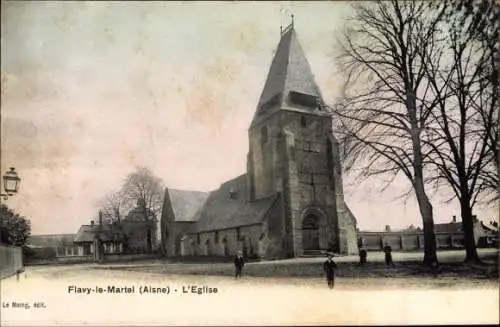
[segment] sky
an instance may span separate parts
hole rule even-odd
[[[6,204],[32,221],[32,234],[76,233],[80,225],[87,223],[97,215],[99,200],[110,192],[119,189],[126,175],[137,166],[147,166],[170,188],[207,191],[215,189],[222,183],[245,172],[248,147],[248,128],[254,112],[280,36],[279,27],[291,20],[284,10],[295,15],[295,29],[326,102],[334,104],[339,95],[343,79],[335,61],[338,50],[338,37],[352,11],[348,2],[259,2],[189,2],[15,2],[3,1],[1,41],[1,119],[1,172],[13,165],[22,179],[20,192],[7,200]],[[389,224],[393,229],[422,224],[414,198],[394,200],[409,188],[405,179],[398,179],[383,193],[378,192],[382,181],[375,180],[364,183],[347,174],[344,178],[345,197],[362,230],[382,230]],[[443,196],[432,197],[436,222],[450,222],[452,215],[460,215],[456,203],[442,204]],[[497,217],[495,208],[475,211],[479,218],[488,221]]]

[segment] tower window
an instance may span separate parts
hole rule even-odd
[[[307,121],[306,117],[301,117],[301,125],[303,128],[307,127]]]
[[[318,97],[310,94],[301,93],[299,92],[291,91],[290,94],[290,99],[292,103],[293,103],[311,108],[317,108],[319,99]]]
[[[268,131],[267,126],[265,126],[261,128],[261,141],[262,145],[266,144],[268,140]]]

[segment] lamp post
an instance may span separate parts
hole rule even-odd
[[[6,193],[5,194],[1,193],[0,196],[2,196],[7,201],[8,197],[13,195],[18,192],[18,190],[20,183],[21,179],[16,172],[14,167],[10,167],[10,170],[5,173],[3,177],[3,183],[4,189]]]

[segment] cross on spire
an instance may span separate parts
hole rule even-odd
[[[292,29],[294,25],[294,14],[292,13],[288,16],[289,10],[282,7],[280,10],[281,19],[280,28],[280,33],[281,35],[285,34],[288,30]],[[285,24],[287,24],[284,28],[283,24],[283,20],[284,22],[283,15],[283,11],[285,14]],[[291,19],[291,23],[289,24],[286,22],[288,17],[290,17]]]

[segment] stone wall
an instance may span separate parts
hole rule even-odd
[[[348,254],[357,254],[356,234],[356,220],[345,204],[342,189],[341,169],[336,142],[332,136],[331,117],[291,112],[281,112],[281,122],[286,141],[284,157],[286,162],[287,186],[289,201],[288,215],[291,221],[290,225],[293,235],[293,256],[300,256],[304,253],[303,226],[304,212],[314,208],[321,212],[320,216],[325,216],[326,221],[319,221],[327,231],[327,241],[320,239],[320,246],[322,250],[330,249],[337,252]]]
[[[177,256],[181,254],[182,242],[182,236],[188,234],[193,227],[196,222],[175,222],[169,221],[165,223],[167,224],[165,231],[166,235],[165,239],[165,256],[170,257]]]
[[[268,231],[262,235],[260,244],[261,248],[260,252],[261,254],[261,258],[271,259],[287,257],[287,254],[291,252],[289,238],[288,240],[287,234],[285,213],[285,206],[282,194],[280,194],[278,199],[269,210],[266,216],[266,220],[263,226],[263,230]]]
[[[22,268],[23,266],[22,248],[13,246],[6,245],[0,244],[0,277],[2,278],[10,276],[16,273],[16,271]]]
[[[197,234],[188,234],[183,237],[181,241],[181,247],[180,256],[233,256],[241,251],[245,257],[257,257],[264,256],[265,247],[263,243],[265,242],[265,224],[259,224],[255,225],[238,227],[240,228],[225,229],[217,231],[205,232]]]
[[[251,175],[251,186],[253,190],[254,199],[261,199],[272,195],[277,192],[281,191],[282,184],[280,180],[281,176],[281,153],[279,144],[281,140],[281,128],[279,122],[279,115],[272,115],[271,117],[251,127],[249,131],[249,154],[248,158],[251,162],[246,164],[251,170],[247,172]]]
[[[354,216],[349,208],[345,202],[342,202],[342,206],[343,210],[337,213],[340,215],[339,223],[340,221],[340,232],[344,235],[340,238],[345,241],[341,243],[340,251],[338,252],[352,255],[353,254],[358,254],[358,249],[356,227],[356,220]],[[339,207],[337,204],[337,208]]]
[[[363,247],[368,250],[382,250],[385,243],[389,243],[393,251],[410,251],[419,250],[424,248],[424,236],[422,232],[409,233],[407,232],[358,232],[358,245]],[[463,248],[463,233],[436,233],[436,244],[438,249],[448,249]]]

